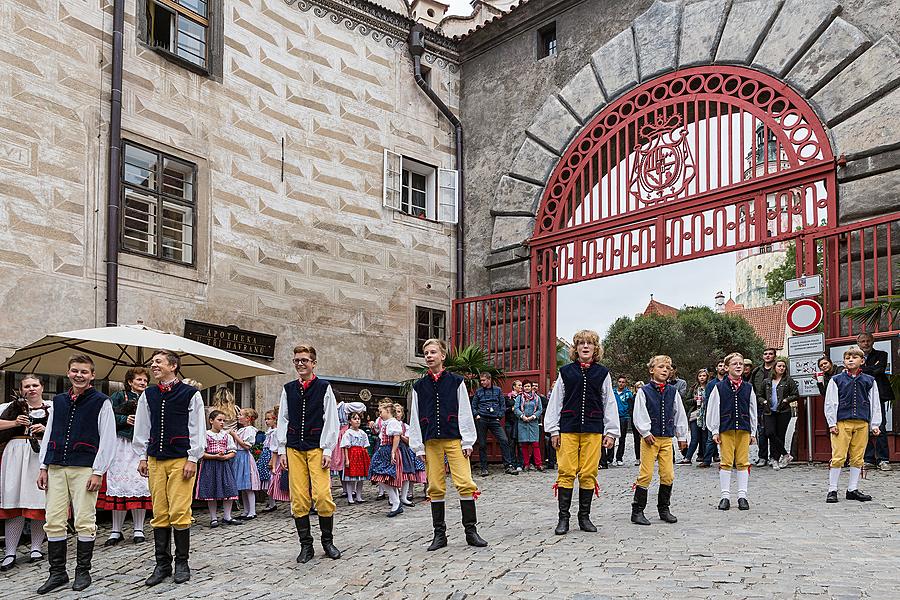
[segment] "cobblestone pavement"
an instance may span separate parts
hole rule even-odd
[[[718,512],[717,470],[677,466],[672,508],[680,522],[668,526],[655,518],[656,484],[651,489],[647,515],[654,525],[642,528],[629,522],[632,483],[638,468],[628,464],[600,472],[601,497],[594,503],[593,519],[600,531],[592,535],[575,530],[562,537],[555,536],[556,508],[551,488],[556,472],[528,472],[515,477],[496,472],[477,481],[484,491],[478,502],[481,534],[491,543],[484,550],[466,547],[456,501],[448,496],[449,548],[432,553],[424,552],[430,538],[430,511],[417,488],[416,506],[394,519],[385,519],[386,505],[374,499],[375,489],[366,488],[367,504],[354,507],[338,499],[335,538],[345,557],[337,562],[323,558],[317,542],[314,562],[298,566],[296,534],[286,505],[242,527],[209,529],[206,511],[196,510],[197,525],[193,528],[192,581],[179,587],[169,582],[149,591],[142,582],[152,569],[152,543],[96,549],[92,585],[86,592],[50,594],[61,598],[356,598],[647,598],[655,596],[687,598],[895,598],[900,581],[900,472],[872,472],[860,487],[876,499],[868,504],[842,501],[835,505],[825,504],[827,467],[802,465],[775,472],[770,469],[754,469],[750,483],[751,511]],[[33,591],[46,578],[46,561],[4,572],[3,600],[36,597]],[[70,548],[70,577],[75,554]]]

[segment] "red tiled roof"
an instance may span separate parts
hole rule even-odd
[[[651,299],[647,307],[643,313],[644,316],[652,315],[667,316],[675,316],[678,312],[677,308],[664,304],[653,299]]]
[[[778,349],[783,349],[785,342],[786,319],[789,303],[784,301],[773,305],[754,308],[745,308],[729,299],[725,307],[725,313],[739,316],[744,319],[763,340],[766,346]]]

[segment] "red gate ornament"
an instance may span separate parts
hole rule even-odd
[[[696,175],[696,170],[690,148],[687,142],[687,129],[682,126],[681,116],[675,114],[665,120],[658,115],[654,122],[641,127],[640,133],[643,138],[650,138],[648,143],[634,147],[637,159],[630,174],[628,192],[636,200],[647,205],[663,202],[679,197]]]
[[[786,318],[788,326],[796,333],[808,333],[816,329],[822,321],[823,315],[823,308],[818,302],[810,298],[806,298],[793,303],[788,309]]]

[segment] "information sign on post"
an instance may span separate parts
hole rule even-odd
[[[802,397],[812,397],[820,395],[820,392],[815,378],[805,377],[797,377],[795,380],[798,386],[799,395]]]
[[[812,331],[818,327],[822,320],[823,314],[822,306],[814,300],[807,298],[794,302],[788,309],[786,317],[788,326],[796,333],[804,334]]]
[[[786,300],[791,301],[805,298],[819,296],[822,292],[822,279],[821,275],[813,275],[787,280],[784,283],[784,296]]]
[[[817,363],[821,355],[817,354],[812,354],[808,355],[792,356],[788,358],[789,374],[793,378],[802,377],[814,377],[817,370]]]
[[[788,355],[792,356],[814,354],[824,354],[825,350],[825,337],[824,333],[811,334],[794,336],[789,337],[787,341]]]

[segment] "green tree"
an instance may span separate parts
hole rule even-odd
[[[671,356],[679,371],[679,375],[691,384],[695,379],[696,372],[703,367],[710,368],[728,353],[736,351],[750,357],[759,357],[764,349],[764,343],[745,320],[735,315],[717,313],[707,307],[686,307],[673,316],[647,315],[634,318],[622,317],[614,322],[603,342],[605,352],[604,363],[616,376],[624,374],[632,381],[646,381],[649,376],[646,364],[651,356],[665,354]]]
[[[791,241],[787,246],[786,255],[784,260],[781,265],[773,269],[764,276],[767,284],[767,297],[773,302],[779,302],[784,300],[784,284],[786,280],[792,279],[797,277],[796,263],[795,242]]]

